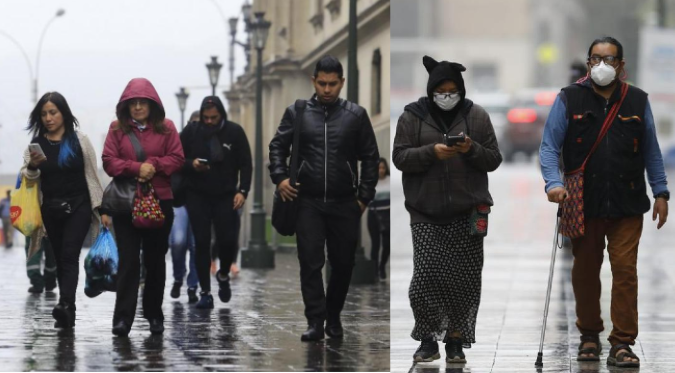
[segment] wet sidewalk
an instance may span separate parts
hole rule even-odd
[[[440,343],[441,359],[431,363],[412,364],[412,355],[420,343],[409,338],[414,322],[407,294],[412,274],[412,247],[407,213],[402,208],[403,199],[392,183],[392,242],[397,243],[392,246],[392,327],[392,372],[447,373],[472,372],[636,372],[638,369],[610,368],[605,364],[610,345],[606,340],[612,327],[609,312],[611,289],[611,271],[606,253],[602,273],[602,315],[606,330],[600,335],[604,350],[599,363],[579,363],[575,360],[580,336],[575,326],[575,303],[570,279],[571,249],[558,250],[544,349],[544,368],[538,371],[534,365],[538,351],[554,230],[556,207],[546,201],[541,179],[534,164],[513,166],[508,165],[490,176],[491,191],[496,204],[490,217],[490,232],[485,242],[485,258],[481,304],[478,315],[475,345],[465,350],[468,364],[445,364],[444,344]],[[639,293],[639,335],[633,350],[641,359],[641,372],[675,372],[675,290],[675,274],[672,267],[675,262],[675,224],[671,220],[658,232],[650,214],[646,214],[638,261]]]
[[[295,254],[276,254],[276,270],[242,270],[232,284],[233,299],[225,305],[215,297],[215,310],[198,310],[188,303],[185,285],[178,301],[169,297],[171,282],[171,261],[167,259],[167,285],[163,306],[166,330],[162,336],[151,336],[146,322],[138,312],[129,338],[114,337],[110,330],[115,293],[105,293],[93,299],[84,296],[84,273],[81,269],[77,297],[77,325],[71,332],[54,329],[51,311],[58,299],[55,293],[27,294],[29,283],[25,273],[23,247],[0,248],[0,273],[4,274],[0,288],[0,371],[296,371],[389,371],[389,282],[366,286],[352,286],[343,313],[344,339],[307,343],[299,340],[306,327],[299,284],[299,267]],[[83,249],[80,266],[87,251]]]

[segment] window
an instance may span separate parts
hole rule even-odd
[[[375,115],[381,113],[382,109],[382,58],[381,54],[380,49],[376,49],[373,53],[372,66],[371,89],[371,114]]]

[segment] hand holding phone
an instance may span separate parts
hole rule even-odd
[[[29,144],[28,148],[30,155],[30,160],[29,165],[34,168],[36,168],[42,163],[47,160],[46,156],[44,152],[39,144]]]
[[[200,158],[195,158],[193,162],[193,168],[198,172],[204,172],[209,170],[210,168],[208,160]]]
[[[465,141],[466,137],[463,133],[458,134],[460,135],[452,135],[444,134],[444,144],[449,147],[451,147],[457,145],[457,144]]]

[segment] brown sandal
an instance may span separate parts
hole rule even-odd
[[[629,346],[625,344],[617,344],[612,346],[610,350],[609,356],[607,359],[607,364],[611,366],[622,367],[640,367],[640,362],[638,357],[634,354]],[[627,357],[639,360],[637,362],[633,361],[626,361],[625,358]],[[620,350],[625,350],[629,352],[624,352],[616,353]]]
[[[579,351],[577,357],[577,361],[600,361],[600,356],[602,352],[602,346],[598,336],[582,335],[580,338],[581,342],[578,348]],[[584,347],[584,343],[595,343],[597,347]],[[581,356],[582,354],[590,355],[592,356]]]

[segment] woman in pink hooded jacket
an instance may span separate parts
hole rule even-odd
[[[140,275],[140,248],[143,247],[143,264],[146,270],[145,288],[143,294],[143,316],[149,321],[151,334],[160,334],[164,332],[162,306],[166,274],[165,256],[168,249],[168,239],[173,221],[172,196],[170,176],[184,164],[184,155],[179,136],[173,122],[165,117],[165,112],[161,101],[154,87],[146,78],[136,78],[129,82],[122,95],[116,109],[117,120],[112,123],[105,141],[102,157],[104,170],[110,177],[135,178],[140,182],[151,181],[166,219],[162,227],[157,229],[138,229],[132,223],[131,213],[124,215],[116,215],[112,223],[115,231],[119,253],[119,262],[116,299],[113,320],[113,334],[120,336],[128,335],[134,320],[136,310]],[[130,137],[131,132],[136,135],[146,156],[143,162],[138,161]],[[103,215],[102,219],[105,226],[111,225],[109,216]]]

